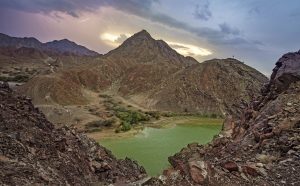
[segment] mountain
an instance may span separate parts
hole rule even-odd
[[[4,47],[15,48],[17,49],[22,47],[25,48],[32,48],[45,52],[52,54],[65,54],[83,56],[96,56],[99,54],[98,53],[88,49],[86,47],[79,45],[74,42],[65,39],[57,41],[57,40],[50,42],[45,43],[41,43],[40,41],[35,38],[31,37],[17,38],[19,37],[11,37],[7,35],[0,33],[0,47]]]
[[[35,38],[31,37],[17,38],[19,37],[11,37],[2,33],[0,33],[0,47],[12,47],[17,48],[24,47],[31,48],[35,48],[37,49],[42,48],[42,44],[43,45],[40,41]]]
[[[168,185],[277,185],[293,185],[299,181],[300,161],[299,163],[300,151],[300,75],[300,50],[299,52],[289,53],[284,55],[277,61],[269,82],[262,86],[261,93],[249,103],[240,102],[237,111],[226,118],[222,133],[210,143],[204,146],[195,143],[189,145],[173,156],[169,157],[169,161],[172,167],[164,171],[164,182]]]
[[[263,74],[235,59],[216,59],[200,63],[190,57],[184,57],[168,46],[165,42],[153,39],[148,32],[143,30],[129,38],[121,45],[100,58],[98,63],[94,63],[90,65],[80,66],[65,70],[45,76],[35,77],[18,90],[33,98],[34,103],[39,105],[48,104],[59,104],[64,105],[83,104],[87,104],[89,99],[84,93],[86,90],[104,93],[122,97],[131,103],[148,110],[152,110],[178,112],[188,112],[204,114],[212,114],[223,115],[229,112],[232,104],[240,100],[248,101],[254,97],[259,93],[259,87],[268,80]]]
[[[0,116],[1,120],[0,125],[0,139],[1,143],[0,160],[1,171],[0,176],[0,185],[108,185],[114,183],[122,185],[142,178],[146,176],[145,170],[135,162],[127,158],[123,160],[119,160],[114,157],[111,152],[85,136],[74,129],[65,127],[61,128],[55,128],[53,124],[46,120],[45,116],[36,108],[32,104],[29,98],[17,94],[9,89],[8,84],[4,84],[0,83],[0,100],[1,104],[0,111]]]
[[[224,115],[230,112],[231,106],[238,100],[248,101],[254,98],[259,91],[263,83],[267,81],[267,79],[263,74],[235,59],[230,58],[226,59],[215,59],[194,65],[173,75],[151,92],[150,100],[158,100],[153,108],[169,110],[170,108],[174,108],[173,111],[180,112],[186,111],[191,112],[214,113]]]
[[[51,42],[48,42],[44,44],[46,49],[50,51],[58,51],[62,53],[68,53],[81,56],[95,56],[99,55],[98,53],[88,49],[86,47],[79,45],[74,42],[70,41],[66,39],[62,39],[64,40],[55,40]]]
[[[166,43],[162,40],[154,40],[151,36],[146,30],[142,30],[129,38],[125,41],[117,48],[109,52],[105,55],[108,59],[121,60],[126,60],[135,61],[141,63],[159,63],[166,62],[170,65],[189,66],[193,64],[197,64],[198,63],[194,58],[190,57],[185,57],[179,54]]]

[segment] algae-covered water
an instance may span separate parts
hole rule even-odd
[[[187,124],[174,125],[173,127],[165,128],[155,128],[147,127],[143,129],[140,133],[132,137],[125,138],[109,139],[100,140],[100,144],[106,147],[111,150],[114,155],[118,158],[123,158],[128,157],[136,161],[145,168],[148,174],[152,176],[160,174],[163,170],[169,166],[168,157],[178,152],[189,143],[197,142],[201,144],[207,143],[211,141],[214,135],[218,134],[221,129],[221,125],[214,125],[202,124],[198,125],[186,123]]]

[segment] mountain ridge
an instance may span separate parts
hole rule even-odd
[[[57,40],[52,41],[44,43],[40,42],[39,40],[33,37],[12,37],[8,35],[1,33],[0,34],[0,47],[6,47],[15,48],[17,49],[22,47],[33,48],[37,49],[43,52],[47,52],[61,54],[69,54],[83,56],[95,56],[99,55],[98,53],[87,48],[81,45],[79,45],[74,42],[67,39]]]

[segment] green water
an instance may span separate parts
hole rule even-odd
[[[128,157],[135,160],[146,169],[147,173],[152,176],[158,175],[163,170],[169,166],[168,157],[178,152],[185,146],[190,143],[197,142],[201,144],[207,143],[211,141],[214,135],[218,134],[221,129],[221,125],[192,125],[187,124],[183,125],[177,125],[173,127],[160,129],[146,127],[142,132],[137,135],[133,137],[117,139],[111,139],[101,140],[100,144],[110,149],[117,158],[123,158]]]

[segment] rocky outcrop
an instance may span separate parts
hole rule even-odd
[[[269,83],[263,87],[261,95],[257,97],[249,103],[244,103],[239,107],[239,113],[226,119],[224,129],[231,129],[231,133],[225,131],[214,139],[210,144],[204,146],[195,144],[189,145],[173,156],[168,159],[172,167],[164,171],[164,175],[162,179],[166,185],[274,185],[298,185],[300,181],[300,115],[300,80],[299,82],[300,63],[299,52],[286,54],[278,60],[274,69]]]
[[[65,127],[56,129],[53,124],[46,120],[45,116],[36,108],[32,104],[30,99],[26,97],[17,95],[9,89],[7,84],[0,84],[0,181],[0,185],[89,185],[93,184],[102,185],[107,185],[111,183],[124,184],[135,181],[144,177],[146,173],[144,169],[135,162],[129,159],[121,160],[116,159],[109,151],[84,135],[78,132],[74,129]]]

